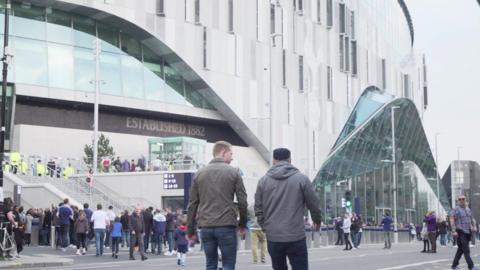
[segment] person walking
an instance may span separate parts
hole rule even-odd
[[[253,259],[253,263],[258,263],[258,256],[259,250],[258,252],[259,243],[261,248],[260,251],[260,260],[262,263],[266,263],[267,242],[265,234],[262,229],[258,223],[257,217],[255,215],[254,207],[249,207],[248,212],[250,220],[249,223],[249,227],[251,238],[251,246]]]
[[[431,250],[430,253],[436,253],[436,241],[437,223],[436,218],[435,211],[431,211],[425,216],[424,221],[427,225],[428,234],[428,238],[430,242],[431,246]]]
[[[153,212],[153,207],[149,207],[143,212],[144,226],[145,230],[144,239],[144,251],[145,253],[149,253],[150,251],[149,249],[150,239],[152,232],[153,221],[153,217],[152,210]]]
[[[175,238],[177,249],[177,264],[183,266],[185,266],[186,260],[186,254],[188,251],[188,241],[186,237],[187,233],[186,221],[182,220],[176,231],[174,238]]]
[[[129,253],[130,254],[129,259],[131,260],[135,260],[133,253],[137,242],[139,252],[141,255],[141,260],[143,261],[149,259],[145,256],[144,249],[144,238],[145,228],[144,219],[142,213],[141,208],[137,206],[134,211],[130,217],[130,223],[129,221],[130,229],[129,227],[130,235],[130,241],[131,239]]]
[[[381,222],[382,227],[383,225],[384,239],[384,249],[390,249],[391,247],[391,234],[392,236],[391,230],[391,226],[393,222],[393,220],[390,216],[390,213],[387,211],[384,217]]]
[[[235,270],[237,251],[237,236],[236,229],[238,226],[240,234],[244,234],[247,221],[247,196],[241,175],[240,170],[229,165],[233,159],[232,145],[224,141],[217,141],[213,147],[213,158],[208,165],[198,170],[194,175],[189,199],[187,220],[188,234],[189,239],[193,241],[196,230],[195,225],[196,222],[202,231],[201,235],[206,259],[206,270],[217,270],[218,266],[218,256],[217,249],[220,248],[224,270]],[[234,200],[235,195],[237,199],[237,205],[235,205]],[[237,220],[237,211],[239,215],[239,220]]]
[[[105,248],[111,247],[111,232],[114,221],[116,216],[113,210],[113,206],[111,204],[106,212],[106,213],[109,220],[109,224],[106,229]]]
[[[121,246],[122,248],[126,246],[128,249],[130,245],[130,239],[129,224],[130,218],[128,210],[125,210],[121,216],[122,230],[122,242]]]
[[[460,258],[464,255],[465,259],[470,270],[479,270],[474,264],[470,256],[470,249],[469,244],[472,233],[476,231],[476,222],[469,207],[467,205],[466,198],[464,195],[460,195],[457,200],[457,206],[451,211],[450,220],[451,225],[452,229],[452,236],[457,239],[457,246],[458,246],[456,254],[452,263],[452,269],[459,270],[460,268],[458,267]]]
[[[122,224],[119,217],[115,217],[113,224],[111,227],[112,228],[111,233],[112,243],[111,247],[112,251],[112,257],[118,260],[119,246],[122,236]]]
[[[84,211],[85,210],[81,210],[74,224],[74,231],[76,235],[76,240],[77,250],[76,255],[85,255],[86,253],[86,246],[87,234],[89,230],[89,222]]]
[[[345,249],[343,250],[351,250],[353,247],[352,242],[350,241],[351,225],[352,225],[351,218],[349,213],[345,213],[345,215],[343,221],[343,226],[342,228],[344,233]]]
[[[102,210],[102,205],[98,203],[97,207],[97,211],[93,213],[91,218],[91,222],[93,222],[93,226],[95,234],[96,250],[96,256],[103,256],[104,241],[105,237],[106,230],[109,225],[109,219],[105,211]]]
[[[309,210],[314,224],[314,230],[319,230],[321,223],[321,212],[319,208],[320,203],[318,198],[315,193],[314,188],[308,177],[300,172],[296,167],[291,164],[291,155],[290,150],[283,148],[278,148],[273,151],[273,165],[258,183],[255,195],[255,203],[254,207],[256,216],[259,224],[266,233],[267,243],[267,248],[271,258],[273,270],[284,270],[288,269],[286,262],[288,256],[292,270],[308,270],[308,255],[304,224],[304,211],[305,207]]]

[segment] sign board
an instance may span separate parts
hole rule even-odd
[[[163,189],[184,189],[185,185],[185,173],[175,173],[171,172],[173,173],[164,173],[163,176]]]

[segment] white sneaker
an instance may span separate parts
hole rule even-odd
[[[82,250],[82,255],[85,255],[86,253],[86,249],[84,247]]]
[[[81,255],[80,249],[77,249],[76,255]]]

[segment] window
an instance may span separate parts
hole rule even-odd
[[[386,77],[386,59],[382,58],[384,59],[381,59],[381,67],[382,75],[381,73],[382,85],[382,89],[384,89],[385,90],[387,86]]]
[[[298,65],[299,63],[299,91],[302,92],[304,91],[304,60],[302,55],[299,55],[299,60]]]
[[[345,36],[345,40],[344,44],[345,48],[344,56],[345,62],[345,71],[350,71],[350,40],[348,36]]]
[[[200,23],[200,0],[195,0],[194,5],[194,10],[195,14],[194,21],[197,25],[198,24]]]
[[[203,68],[208,68],[207,57],[207,28],[205,27],[203,27]]]
[[[47,30],[47,40],[58,43],[62,43],[72,45],[72,24],[71,17],[68,13],[52,9],[51,7],[46,9],[47,18],[47,22],[48,22],[46,26]]]
[[[351,60],[352,68],[351,66],[352,75],[354,76],[358,75],[357,60],[357,42],[354,40],[352,40],[351,43]]]
[[[327,28],[331,28],[333,25],[333,0],[327,0]]]
[[[350,35],[351,39],[355,39],[355,18],[354,11],[350,11],[350,20],[349,18]]]
[[[50,87],[66,89],[73,89],[74,79],[74,70],[73,53],[72,46],[52,43],[48,43],[48,63],[49,85]]]
[[[233,32],[234,30],[233,11],[233,0],[228,0],[228,15],[229,13],[228,20],[228,30],[229,32]],[[196,0],[198,1],[200,0]]]
[[[339,3],[339,32],[342,33],[346,33],[346,8],[344,3]]]
[[[410,82],[409,75],[407,74],[402,74],[402,78],[403,92],[404,97],[410,98]]]
[[[282,86],[285,87],[286,87],[286,52],[284,48],[282,51]]]
[[[298,2],[298,6],[297,4],[298,9],[297,10],[299,15],[303,15],[303,0],[297,0]]]
[[[270,33],[273,34],[275,33],[275,6],[276,5],[272,4],[270,6]]]
[[[327,99],[329,100],[333,100],[333,95],[332,90],[333,92],[332,85],[332,68],[329,66],[327,66]]]
[[[141,51],[140,44],[137,39],[127,34],[122,32],[121,35],[121,50],[130,55],[140,60],[142,59],[141,55]]]
[[[321,0],[317,0],[316,13],[317,17],[316,15],[317,24],[318,22],[320,25],[321,21]]]
[[[159,16],[165,16],[164,9],[164,0],[157,0],[156,3],[156,14]]]
[[[15,58],[15,66],[14,64],[16,81],[18,83],[34,84],[35,85],[46,86],[48,81],[47,48],[45,42],[17,37],[15,39],[15,49],[16,53]]]
[[[345,49],[344,51],[345,46],[344,43],[345,39],[343,34],[339,35],[339,46],[340,66],[340,70],[343,71],[345,70]]]
[[[73,15],[73,28],[79,31],[74,31],[74,45],[91,49],[93,40],[96,38],[96,25],[94,20],[80,15]]]

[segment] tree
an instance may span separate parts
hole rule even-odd
[[[105,158],[109,158],[109,159],[113,158],[115,154],[112,146],[110,146],[110,142],[108,138],[102,134],[101,134],[98,140],[98,153],[97,168],[101,167],[100,166],[101,161]],[[85,145],[84,148],[85,155],[83,159],[86,164],[91,167],[92,167],[93,159],[93,145]]]

